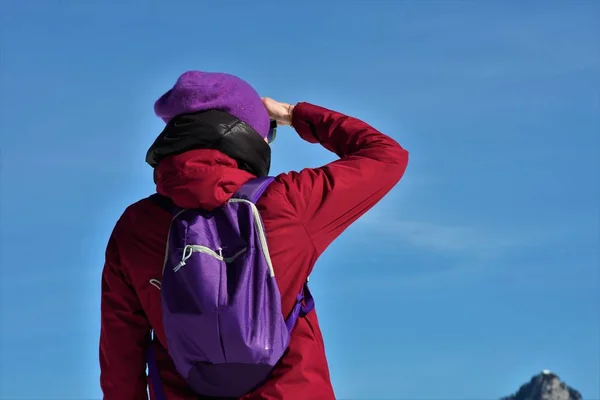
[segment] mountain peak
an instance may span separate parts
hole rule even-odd
[[[501,400],[582,400],[582,396],[579,392],[563,383],[557,375],[549,370],[543,370],[541,373],[532,377],[530,381],[522,386],[515,394],[504,398]]]

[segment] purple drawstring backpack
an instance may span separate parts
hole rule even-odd
[[[173,215],[168,237],[161,284],[154,285],[161,288],[163,324],[169,354],[178,372],[192,389],[200,395],[218,397],[240,397],[263,383],[288,347],[291,331],[299,317],[314,309],[314,302],[306,283],[298,295],[296,305],[287,319],[282,315],[281,299],[267,245],[263,223],[255,204],[274,177],[255,178],[243,185],[223,207],[210,212],[175,207],[168,198],[155,194],[149,198]],[[147,360],[150,380],[157,400],[166,400],[158,372],[152,342],[148,348]]]

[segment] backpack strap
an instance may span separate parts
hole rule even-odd
[[[290,334],[294,327],[299,317],[303,317],[313,310],[315,305],[313,297],[309,289],[307,280],[303,286],[300,292],[297,296],[296,303],[292,312],[289,316],[286,321],[286,326]]]
[[[259,177],[250,180],[239,188],[233,196],[234,198],[248,200],[252,202],[252,203],[256,203],[260,198],[270,183],[274,181],[275,177]]]
[[[156,400],[166,400],[163,386],[161,381],[155,355],[154,344],[155,339],[154,335],[154,331],[152,329],[149,343],[146,352],[146,360],[148,367],[148,377],[150,381]]]

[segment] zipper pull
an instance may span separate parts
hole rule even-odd
[[[187,245],[184,249],[182,257],[182,259],[173,269],[174,272],[176,272],[184,266],[186,265],[186,261],[191,257],[193,253],[193,249],[191,246]]]

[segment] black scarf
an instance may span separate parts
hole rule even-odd
[[[268,175],[270,167],[271,155],[271,148],[258,133],[246,123],[226,112],[218,110],[209,110],[197,113],[179,115],[170,121],[148,150],[146,157],[146,161],[152,168],[156,168],[161,159],[165,157],[185,152],[193,149],[215,149],[237,161],[239,168],[259,177]]]

